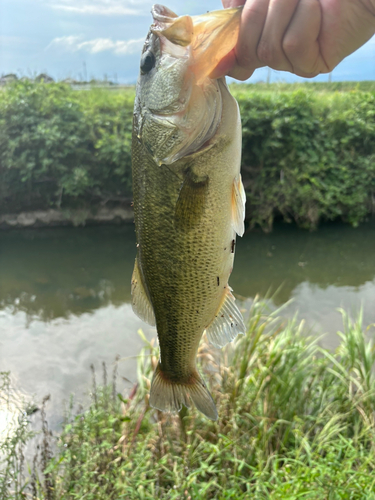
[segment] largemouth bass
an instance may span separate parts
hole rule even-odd
[[[196,356],[200,340],[204,331],[212,344],[222,347],[246,329],[228,283],[233,265],[236,233],[242,236],[244,229],[245,195],[240,175],[241,127],[238,105],[226,86],[225,79],[213,80],[209,75],[221,59],[234,47],[237,40],[241,10],[237,9],[224,10],[193,17],[178,16],[165,7],[156,4],[151,10],[154,20],[143,47],[134,111],[132,150],[134,205],[137,243],[137,254],[132,281],[132,305],[136,314],[151,325],[156,325],[160,350],[160,359],[152,381],[149,401],[151,406],[162,411],[176,412],[193,401],[198,410],[214,421],[217,417],[216,406],[196,367]]]

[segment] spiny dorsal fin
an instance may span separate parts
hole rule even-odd
[[[244,334],[246,330],[241,313],[238,308],[235,302],[235,299],[231,292],[231,289],[228,284],[225,289],[225,294],[217,312],[213,320],[206,330],[208,341],[217,347],[222,347],[233,340],[239,334]]]
[[[179,382],[170,380],[167,374],[163,372],[159,363],[153,377],[151,386],[149,403],[151,407],[167,412],[175,413],[180,411],[183,405],[190,409],[191,400],[198,410],[212,420],[217,420],[218,416],[216,407],[212,397],[203,380],[199,373],[195,370],[191,375],[188,382]]]
[[[232,225],[237,234],[241,237],[244,233],[244,224],[245,212],[246,194],[243,185],[242,180],[240,172],[235,178],[233,182],[232,191]]]
[[[154,327],[156,323],[155,320],[154,311],[145,289],[139,268],[137,259],[136,257],[134,269],[131,282],[132,306],[133,310],[138,317],[150,325]]]

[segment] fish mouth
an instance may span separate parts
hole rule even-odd
[[[209,76],[217,65],[233,48],[237,42],[242,8],[224,9],[197,16],[178,16],[166,7],[154,4],[152,11],[154,22],[151,27],[149,37],[151,45],[157,48],[157,64],[152,76],[155,80],[152,89],[158,97],[154,99],[151,91],[145,93],[146,110],[141,116],[138,134],[148,152],[158,165],[166,164],[170,165],[185,156],[203,152],[212,147],[210,140],[214,137],[221,121],[222,111],[221,79],[214,79]]]
[[[162,39],[167,40],[175,47],[185,48],[189,47],[191,60],[190,67],[196,78],[196,82],[199,86],[210,74],[224,57],[235,47],[238,37],[242,7],[219,10],[196,16],[178,16],[169,9],[157,4],[152,7],[152,14],[155,22],[150,30]]]

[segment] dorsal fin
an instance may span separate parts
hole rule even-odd
[[[217,347],[222,347],[233,340],[239,334],[244,334],[246,330],[243,320],[242,315],[237,306],[233,294],[231,293],[232,289],[227,285],[225,288],[225,292],[221,303],[218,310],[215,315],[213,320],[210,325],[206,328],[206,332],[208,341]]]
[[[155,327],[155,317],[152,305],[149,298],[143,283],[142,277],[140,272],[137,258],[136,257],[134,269],[131,282],[132,306],[133,310],[138,317],[150,325]]]

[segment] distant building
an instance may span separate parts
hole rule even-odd
[[[62,82],[67,84],[72,85],[79,83],[80,82],[78,82],[72,78],[69,77],[62,80]]]
[[[16,74],[9,74],[2,76],[0,79],[0,86],[7,85],[5,84],[11,83],[18,80],[18,78]]]
[[[54,79],[48,75],[44,73],[42,73],[35,78],[35,82],[39,82],[38,83],[43,81],[43,83],[50,83],[54,82]]]

